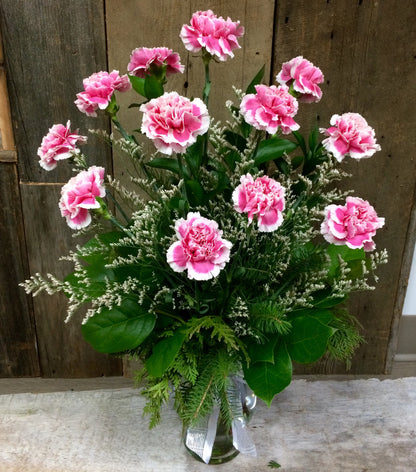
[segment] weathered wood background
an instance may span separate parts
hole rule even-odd
[[[324,97],[320,103],[301,108],[300,121],[305,133],[318,121],[326,127],[332,114],[353,111],[363,114],[375,129],[382,149],[373,159],[342,164],[354,177],[345,185],[356,190],[355,194],[369,200],[386,220],[386,228],[377,235],[377,244],[390,251],[390,263],[379,271],[380,282],[376,291],[363,293],[353,298],[351,308],[361,321],[367,341],[354,358],[352,373],[379,374],[388,370],[394,353],[396,330],[409,270],[409,259],[415,240],[412,221],[416,172],[414,150],[416,146],[415,80],[416,48],[416,3],[397,0],[261,0],[254,1],[149,0],[0,0],[0,25],[4,57],[0,53],[0,253],[0,377],[26,376],[71,377],[118,375],[124,370],[121,361],[97,354],[81,338],[79,323],[64,324],[65,301],[58,297],[39,296],[32,301],[16,284],[35,272],[64,274],[67,267],[56,260],[76,243],[56,207],[60,189],[70,176],[64,165],[47,174],[39,167],[36,152],[42,138],[52,124],[68,120],[84,134],[89,127],[110,127],[105,118],[89,118],[79,113],[73,104],[76,93],[82,89],[82,79],[99,70],[125,70],[132,49],[142,46],[167,46],[179,52],[188,69],[187,75],[175,75],[169,86],[187,96],[201,96],[203,72],[200,60],[186,52],[178,36],[181,27],[196,10],[211,8],[216,14],[240,20],[246,31],[234,59],[213,67],[211,113],[218,119],[225,118],[224,101],[233,98],[232,83],[243,89],[262,64],[266,64],[266,76],[273,83],[282,63],[298,55],[303,55],[321,68],[325,74]],[[127,170],[126,164],[98,143],[91,140],[85,152],[120,178]],[[333,363],[322,362],[307,372],[342,373],[344,367]],[[130,129],[139,126],[139,114],[133,109],[121,116]],[[121,104],[128,98],[119,94]]]

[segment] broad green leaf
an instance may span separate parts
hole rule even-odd
[[[251,94],[255,93],[255,85],[256,85],[260,84],[264,76],[265,69],[265,65],[263,65],[252,80],[246,90],[246,94]]]
[[[292,142],[288,140],[275,137],[260,142],[254,157],[255,165],[258,166],[264,163],[281,157],[284,153],[288,153],[297,148],[297,144]]]
[[[252,364],[248,367],[244,365],[244,377],[247,383],[256,395],[264,401],[269,407],[275,395],[283,390],[290,384],[292,376],[292,363],[284,343],[278,343],[274,351],[274,363],[266,362],[259,362]]]
[[[179,174],[179,165],[177,160],[176,159],[161,157],[159,158],[155,158],[152,160],[146,163],[146,165],[150,167],[164,169]]]
[[[331,262],[328,272],[328,277],[332,278],[336,276],[339,266],[339,257],[341,257],[345,262],[349,263],[350,268],[353,268],[353,262],[358,262],[359,269],[361,269],[361,260],[365,260],[365,253],[364,249],[352,249],[345,245],[336,245],[332,244],[328,246],[327,251],[328,255],[330,256]]]
[[[99,313],[91,317],[82,327],[82,332],[86,341],[90,343],[97,352],[108,353],[115,353],[133,349],[140,345],[152,331],[154,327],[156,318],[135,301],[128,299],[123,301],[121,305],[111,309],[105,308]]]
[[[128,77],[133,88],[136,92],[146,98],[144,85],[145,83],[145,78],[135,77],[137,76],[132,75],[128,75]]]
[[[334,319],[334,316],[330,310],[322,307],[319,308],[317,307],[315,308],[307,308],[295,311],[291,313],[290,318],[291,320],[295,318],[304,317],[312,317],[318,320],[323,324],[327,324]]]
[[[333,329],[327,326],[317,319],[310,316],[305,316],[301,317],[297,317],[292,320],[292,330],[285,338],[287,348],[292,359],[297,362],[302,363],[311,363],[317,361],[325,353],[329,337],[333,334]]]
[[[145,361],[146,368],[149,374],[154,377],[162,377],[164,373],[171,365],[178,353],[184,341],[186,336],[184,332],[177,330],[174,335],[161,341],[154,346],[151,356]]]
[[[250,359],[250,363],[263,362],[267,362],[274,363],[274,351],[277,341],[277,335],[275,338],[268,341],[264,343],[255,343],[247,345],[247,351]]]
[[[144,85],[144,89],[145,97],[149,99],[157,98],[158,97],[162,95],[163,95],[164,91],[162,82],[152,75],[146,75]]]
[[[332,296],[332,289],[325,289],[315,293],[313,303],[314,307],[319,308],[332,308],[344,302],[347,298],[347,296]]]

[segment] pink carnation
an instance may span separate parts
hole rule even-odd
[[[118,71],[114,70],[110,73],[106,72],[98,72],[83,80],[84,91],[77,94],[77,99],[75,103],[79,110],[89,116],[97,116],[96,110],[101,109],[106,109],[110,102],[114,91],[124,92],[131,89],[131,85],[127,75],[120,76]]]
[[[187,270],[188,279],[203,280],[207,280],[217,276],[221,269],[225,268],[225,263],[229,261],[230,250],[232,246],[232,243],[222,238],[222,231],[218,229],[218,225],[215,221],[204,218],[198,213],[188,213],[186,220],[182,218],[176,221],[175,228],[177,236],[179,240],[171,245],[167,252],[167,261],[175,272],[182,272]]]
[[[56,124],[51,127],[47,135],[43,137],[41,145],[38,149],[37,154],[40,158],[39,164],[43,168],[49,171],[55,168],[58,160],[70,158],[73,154],[77,154],[81,151],[76,148],[77,143],[84,144],[88,139],[84,136],[78,135],[78,129],[71,133],[70,126],[70,122],[68,119],[66,126],[60,124]]]
[[[340,163],[346,155],[356,159],[368,158],[381,148],[376,142],[374,129],[370,127],[365,119],[359,113],[345,113],[342,115],[333,115],[330,121],[331,128],[319,130],[329,136],[321,142],[327,151],[333,154]]]
[[[179,54],[173,52],[172,50],[165,47],[157,48],[147,48],[143,47],[141,48],[137,48],[132,51],[127,69],[133,75],[139,77],[144,78],[146,74],[151,74],[155,68],[159,68],[163,66],[167,66],[166,73],[167,76],[178,72],[183,73],[184,67],[180,62],[180,58]]]
[[[322,96],[322,90],[317,86],[325,80],[320,69],[316,67],[309,61],[300,56],[299,56],[282,65],[282,69],[276,77],[276,80],[281,84],[293,85],[293,89],[300,94],[299,100],[305,102],[318,102]]]
[[[299,126],[293,119],[298,110],[298,102],[288,91],[288,87],[284,85],[278,87],[274,86],[260,85],[255,85],[256,94],[249,94],[244,97],[240,106],[240,110],[243,115],[246,122],[251,125],[260,130],[264,130],[271,134],[275,134],[280,126],[284,135],[299,129]]]
[[[227,56],[234,57],[233,50],[241,47],[238,43],[238,38],[244,34],[244,27],[239,26],[239,21],[234,22],[228,17],[226,21],[222,17],[218,17],[210,10],[205,11],[199,11],[193,14],[189,25],[183,25],[180,35],[186,49],[192,52],[198,52],[204,47],[210,55],[217,57],[221,61],[225,61]]]
[[[80,229],[89,225],[91,221],[91,216],[88,210],[92,209],[96,209],[101,206],[95,197],[105,197],[105,189],[103,185],[104,175],[104,168],[93,166],[86,171],[82,171],[74,177],[69,180],[63,187],[61,191],[61,197],[59,205],[62,217],[66,217],[67,223],[72,229]]]
[[[145,135],[153,141],[157,149],[162,153],[170,155],[174,152],[179,153],[184,153],[189,146],[196,142],[197,136],[205,134],[209,127],[209,117],[207,107],[200,99],[196,98],[192,101],[174,92],[167,93],[142,105],[140,109],[144,114],[141,130]]]
[[[374,209],[367,201],[354,197],[347,197],[345,206],[330,205],[325,208],[325,218],[321,225],[321,233],[328,242],[337,245],[346,245],[353,249],[362,248],[366,251],[370,251],[375,248],[375,244],[372,239],[378,229],[384,225],[384,218],[379,218]]]
[[[232,196],[235,209],[240,213],[248,213],[249,225],[252,221],[254,216],[257,216],[258,228],[260,232],[271,232],[277,229],[283,223],[283,211],[285,207],[285,189],[276,181],[266,176],[259,177],[254,180],[250,173],[240,178],[240,184],[234,191]]]

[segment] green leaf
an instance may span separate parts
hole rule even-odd
[[[118,306],[111,309],[105,308],[99,313],[91,317],[82,327],[82,332],[86,341],[90,343],[95,350],[104,353],[115,353],[133,349],[140,345],[148,336],[154,328],[156,317],[148,312],[134,300],[126,299]]]
[[[246,94],[251,94],[255,93],[255,85],[258,85],[262,80],[264,76],[265,69],[265,65],[263,65],[252,80],[246,90]]]
[[[360,261],[365,259],[365,253],[364,249],[352,249],[345,245],[336,245],[332,244],[328,246],[327,251],[328,255],[330,256],[331,262],[328,272],[328,277],[332,278],[336,276],[338,269],[340,265],[339,257],[341,257],[347,263],[352,270],[353,266],[357,271],[358,268],[361,272],[361,263]],[[355,268],[353,263],[358,261],[360,263]],[[349,274],[354,276],[354,274]]]
[[[292,363],[284,343],[278,343],[274,351],[274,363],[266,362],[259,362],[251,364],[248,368],[246,364],[243,368],[245,380],[254,393],[261,398],[269,407],[275,395],[283,390],[290,384],[292,376]]]
[[[275,336],[274,339],[269,340],[264,343],[258,343],[256,342],[252,344],[247,344],[247,350],[251,363],[262,362],[267,362],[274,363],[274,351],[277,341],[277,336]]]
[[[246,149],[247,141],[244,137],[237,133],[233,132],[227,129],[224,133],[224,137],[228,143],[235,147],[240,151],[242,152]]]
[[[255,165],[258,166],[264,163],[281,157],[284,153],[288,153],[297,148],[297,144],[292,142],[288,140],[275,137],[260,142],[254,157]]]
[[[154,346],[151,356],[147,359],[145,365],[149,374],[154,377],[162,377],[164,373],[172,363],[177,355],[184,341],[186,336],[184,332],[177,330],[174,335],[161,341]]]
[[[303,137],[298,131],[293,131],[292,133],[298,143],[304,154],[305,157],[307,154],[307,150],[304,138]]]
[[[327,346],[329,337],[333,334],[333,329],[324,324],[316,318],[309,316],[301,316],[292,319],[292,330],[285,338],[286,344],[290,355],[293,360],[300,363],[309,363],[317,361],[325,353]]]
[[[177,160],[171,158],[161,157],[159,158],[155,158],[152,160],[146,163],[146,165],[150,167],[164,169],[179,174],[179,165]]]
[[[316,151],[317,147],[319,144],[319,137],[320,135],[318,126],[316,126],[311,132],[309,138],[309,146],[310,150],[314,153]]]
[[[186,190],[189,202],[191,206],[196,206],[202,204],[204,200],[205,194],[204,190],[200,183],[198,181],[194,180],[186,180],[185,183]]]
[[[145,97],[149,99],[157,98],[158,97],[162,95],[163,95],[164,91],[162,82],[158,79],[152,75],[146,75],[144,85],[144,89]]]
[[[144,88],[145,78],[135,77],[137,76],[132,75],[128,75],[128,77],[133,88],[137,93],[145,97],[146,97]]]
[[[268,467],[277,469],[278,468],[282,467],[281,466],[280,464],[273,460],[271,460],[270,462],[269,460]]]
[[[191,146],[187,150],[185,157],[186,162],[188,166],[194,177],[198,177],[200,167],[202,162],[202,158],[204,141],[207,138],[204,136],[198,136],[197,141]]]

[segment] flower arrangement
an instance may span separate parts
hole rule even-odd
[[[98,72],[83,80],[84,90],[77,94],[76,107],[91,118],[105,111],[121,138],[91,130],[129,155],[139,172],[131,179],[138,191],[129,190],[99,167],[91,166],[79,147],[88,139],[71,130],[71,123],[53,125],[39,147],[40,165],[49,172],[67,158],[78,173],[63,187],[59,207],[70,228],[83,234],[90,229],[94,236],[67,256],[74,264],[74,271],[63,280],[37,274],[23,284],[28,292],[62,292],[69,298],[68,319],[85,306],[82,330],[84,337],[98,352],[125,354],[141,359],[144,365],[138,376],[143,383],[151,427],[160,420],[160,409],[174,390],[175,406],[186,426],[209,414],[215,402],[219,402],[221,414],[231,423],[234,406],[225,400],[230,375],[241,373],[253,392],[267,404],[292,381],[292,362],[311,363],[326,355],[349,362],[361,339],[356,319],[344,307],[350,292],[371,289],[376,266],[387,261],[386,251],[375,251],[374,235],[385,222],[367,201],[339,190],[335,183],[348,175],[337,166],[347,156],[353,159],[369,158],[380,149],[373,130],[358,112],[332,116],[328,129],[314,129],[307,140],[299,132],[299,125],[295,120],[300,105],[311,106],[321,99],[322,70],[300,56],[284,63],[276,78],[277,85],[262,85],[263,68],[243,92],[235,89],[237,104],[226,102],[231,118],[225,125],[214,120],[208,109],[211,84],[208,72],[212,63],[232,58],[245,29],[237,22],[217,16],[210,10],[193,14],[190,24],[183,26],[180,35],[186,49],[201,56],[206,78],[201,98],[190,99],[164,90],[168,76],[185,71],[178,54],[165,47],[139,48],[132,51],[126,74]],[[130,91],[143,99],[137,106],[142,116],[140,130],[128,133],[118,121],[116,94]],[[142,139],[152,140],[156,152],[149,156],[143,152]]]

